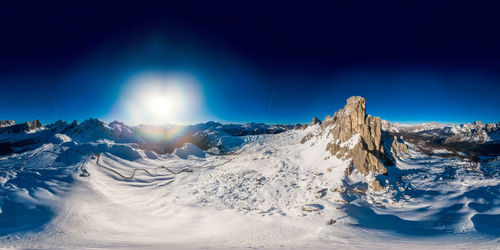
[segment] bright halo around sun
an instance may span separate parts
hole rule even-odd
[[[172,104],[170,102],[174,101],[167,95],[153,95],[155,96],[151,96],[150,100],[147,100],[147,106],[149,113],[150,111],[153,116],[163,117],[167,117],[171,112],[171,108]]]
[[[200,111],[201,98],[199,85],[195,78],[185,74],[151,73],[146,74],[141,74],[131,79],[124,91],[121,97],[121,102],[124,108],[122,112],[125,120],[133,124],[155,124],[159,125],[172,124],[180,124],[192,122]]]

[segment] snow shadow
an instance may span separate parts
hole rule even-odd
[[[81,158],[71,159],[63,154],[52,162],[45,159],[48,155],[43,153],[38,158],[38,156],[26,162],[26,167],[21,171],[14,174],[10,173],[4,176],[7,180],[0,185],[0,236],[28,232],[36,232],[42,230],[54,218],[56,209],[58,202],[64,192],[68,190],[71,185],[74,181],[73,174],[74,172],[73,167],[63,167],[67,164],[74,166],[79,163]]]
[[[416,159],[415,164],[426,167],[411,169],[402,169],[395,167],[388,168],[389,172],[387,176],[381,175],[376,178],[389,188],[392,198],[389,202],[396,204],[402,203],[401,207],[394,209],[389,206],[369,203],[363,198],[365,194],[357,194],[349,191],[353,186],[346,185],[348,191],[344,195],[344,200],[351,202],[343,208],[356,221],[355,225],[363,228],[389,231],[399,234],[410,236],[433,236],[459,233],[476,231],[487,237],[500,237],[500,184],[490,175],[484,175],[478,172],[465,170],[465,165],[450,158],[435,158]],[[463,185],[464,180],[468,180],[468,186]]]

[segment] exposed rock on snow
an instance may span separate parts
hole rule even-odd
[[[333,155],[340,159],[351,160],[352,165],[360,172],[365,175],[371,172],[386,174],[387,170],[383,163],[393,165],[393,160],[390,155],[386,153],[384,146],[380,118],[366,115],[366,100],[359,96],[353,96],[348,99],[345,107],[334,114],[333,118],[327,116],[324,120],[322,127],[323,133],[327,133],[331,137],[331,141],[327,146],[327,150]]]
[[[39,119],[33,121],[29,121],[25,123],[19,124],[16,125],[14,121],[11,120],[7,121],[2,121],[2,126],[0,126],[0,134],[13,134],[25,132],[29,132],[38,128],[42,128],[42,125]]]
[[[401,138],[398,139],[395,135],[393,138],[393,140],[391,146],[391,152],[393,156],[397,157],[401,157],[403,153],[404,154],[409,154],[408,148],[407,146]]]
[[[6,127],[10,126],[15,125],[15,121],[11,120],[0,120],[0,127]]]
[[[42,125],[39,119],[33,121],[29,121],[26,123],[28,130],[29,131],[30,131],[34,129],[42,127]]]
[[[372,180],[371,186],[370,186],[374,192],[378,192],[383,190],[383,188],[378,180],[374,180],[373,182]]]
[[[313,121],[312,119],[311,125],[316,125],[317,124],[321,125],[322,122],[317,117],[313,117]]]
[[[322,205],[318,204],[307,204],[302,207],[302,211],[307,212],[316,212],[322,210],[324,207]]]
[[[306,124],[295,124],[293,129],[297,130],[302,129],[304,129],[308,127],[308,125]]]

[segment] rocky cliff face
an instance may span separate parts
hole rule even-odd
[[[366,115],[366,100],[359,96],[354,96],[349,98],[344,108],[336,112],[333,117],[326,116],[322,125],[322,131],[333,139],[327,146],[326,150],[339,159],[350,160],[353,167],[366,176],[371,172],[383,174],[387,173],[386,165],[394,165],[394,157],[390,151],[399,152],[406,150],[406,145],[396,138],[388,140],[384,135],[382,129],[381,118]],[[388,146],[383,145],[385,140]]]
[[[28,129],[28,131],[30,131],[34,129],[42,127],[42,125],[39,119],[36,120],[32,121],[30,121],[26,122],[26,125]]]

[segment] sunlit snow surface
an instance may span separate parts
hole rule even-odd
[[[39,248],[67,247],[230,248],[256,247],[271,248],[369,248],[400,247],[421,248],[436,246],[443,248],[500,248],[500,159],[494,159],[476,169],[463,159],[423,155],[410,147],[411,156],[400,159],[396,167],[389,167],[389,176],[376,177],[387,187],[380,193],[356,193],[352,189],[367,187],[366,181],[374,176],[365,177],[355,172],[348,179],[343,176],[348,163],[332,158],[325,149],[330,138],[315,138],[302,145],[300,141],[307,133],[318,133],[318,125],[302,130],[294,130],[274,135],[247,136],[243,146],[230,154],[215,156],[201,152],[193,145],[187,145],[172,155],[161,155],[139,149],[132,144],[116,144],[111,141],[102,141],[78,144],[65,137],[60,144],[47,144],[33,151],[1,158],[0,189],[0,247]],[[109,169],[129,177],[134,169],[147,169],[153,176],[139,170],[133,178],[125,179]],[[175,175],[161,168],[162,165],[176,172],[186,168],[190,170]],[[333,219],[332,226],[326,223]],[[318,211],[304,211],[311,208]]]

